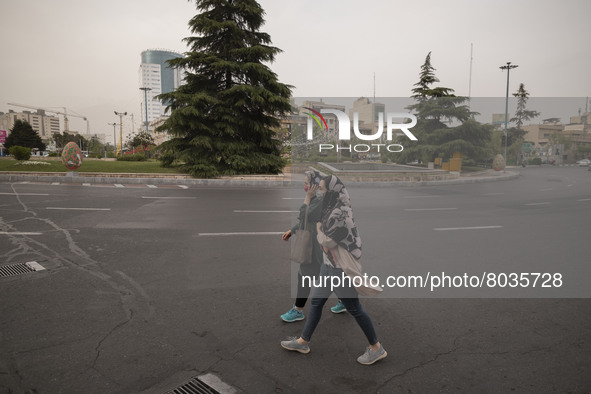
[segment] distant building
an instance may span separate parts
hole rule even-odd
[[[47,115],[44,110],[39,109],[35,112],[28,111],[16,112],[10,109],[8,113],[0,113],[0,130],[6,130],[10,135],[10,131],[13,127],[16,120],[20,120],[28,122],[36,133],[40,136],[42,140],[46,141],[52,138],[53,133],[60,133],[60,122],[58,117],[56,116]]]
[[[161,127],[169,116],[162,116],[154,120],[149,123],[149,133],[152,137],[156,146],[157,146],[172,138],[167,132],[155,132],[156,128]]]
[[[182,54],[173,51],[153,49],[141,52],[141,63],[139,69],[139,88],[151,88],[147,92],[147,104],[148,122],[154,121],[160,117],[165,115],[166,104],[155,98],[157,95],[171,92],[178,88],[183,82],[184,78],[184,74],[183,70],[171,68],[166,61],[176,58],[182,57]],[[145,129],[146,115],[146,93],[140,90],[141,116],[141,122]]]
[[[349,117],[352,122],[354,122],[354,114],[358,113],[358,127],[361,133],[366,134],[376,134],[379,127],[379,114],[383,113],[383,129],[385,134],[386,113],[384,104],[371,102],[368,98],[362,97],[356,100],[349,112]]]
[[[561,124],[559,118],[552,118],[543,120],[542,124],[521,126],[527,133],[524,137],[525,141],[533,142],[535,147],[539,147],[541,152],[549,157],[556,159],[558,163],[574,163],[581,156],[577,148],[591,145],[591,113],[584,113],[584,114],[570,118],[570,123],[566,125]]]
[[[505,113],[494,113],[496,114],[492,114],[492,124],[495,125],[504,125],[505,123]],[[511,118],[511,114],[508,113],[507,116],[507,123],[509,123]]]
[[[559,135],[564,130],[565,126],[560,123],[560,119],[556,118],[552,118],[548,119],[544,119],[542,124],[521,126],[527,132],[524,136],[524,141],[531,142],[536,146],[542,148],[547,148],[550,141],[554,135]]]

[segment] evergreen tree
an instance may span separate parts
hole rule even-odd
[[[517,109],[515,113],[515,117],[510,119],[511,122],[515,122],[517,129],[520,129],[524,122],[534,118],[540,115],[538,111],[528,110],[526,109],[526,105],[529,98],[529,93],[526,91],[523,83],[520,83],[519,90],[512,95],[517,98]]]
[[[36,148],[42,151],[46,148],[39,135],[34,131],[32,127],[28,122],[21,120],[16,120],[13,127],[10,131],[10,134],[8,135],[4,144],[7,149],[13,146],[20,146],[30,148]]]
[[[69,133],[66,130],[62,133],[53,133],[52,136],[57,148],[63,148],[70,142],[75,142],[82,150],[84,146],[88,146],[89,142],[86,138],[81,135],[77,134]]]
[[[449,157],[456,152],[462,152],[465,156],[478,157],[489,154],[482,148],[483,142],[491,138],[491,129],[471,119],[476,113],[472,113],[465,104],[468,98],[455,96],[453,89],[444,87],[431,86],[440,80],[435,76],[435,69],[431,63],[431,53],[430,51],[421,67],[419,79],[412,91],[416,103],[407,107],[417,118],[417,124],[413,129],[413,133],[419,141],[398,140],[404,147],[404,151],[397,156],[391,156],[393,160],[404,161],[420,160],[430,161],[436,157]],[[461,126],[449,127],[452,122],[459,122]]]
[[[190,20],[189,24],[193,37],[184,38],[190,48],[184,57],[168,61],[172,67],[184,69],[186,73],[185,83],[173,92],[160,95],[159,99],[168,104],[172,114],[157,131],[167,131],[173,138],[161,145],[163,165],[169,165],[176,161],[180,162],[183,168],[194,176],[211,177],[222,175],[265,173],[279,173],[285,164],[280,155],[281,145],[276,134],[280,124],[279,117],[290,111],[290,100],[291,86],[280,83],[276,75],[265,63],[272,62],[281,49],[271,46],[270,35],[259,31],[264,22],[264,11],[255,0],[195,0],[198,14]]]

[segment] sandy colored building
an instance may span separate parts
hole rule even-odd
[[[28,111],[16,112],[10,109],[8,113],[0,113],[0,130],[6,130],[10,135],[10,131],[13,127],[16,120],[20,120],[28,122],[36,133],[40,136],[42,140],[47,141],[52,138],[53,133],[60,133],[60,122],[58,117],[56,116],[47,115],[44,110],[39,109],[35,112]]]

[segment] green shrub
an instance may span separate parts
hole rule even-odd
[[[56,152],[52,152],[50,153],[49,153],[48,157],[59,157],[60,155],[60,154]]]
[[[528,164],[533,165],[537,165],[541,166],[542,162],[541,158],[537,157],[536,158],[530,159],[528,163]]]
[[[145,155],[140,153],[137,153],[133,154],[127,154],[117,157],[117,161],[146,161],[147,159]]]
[[[29,148],[18,146],[11,146],[13,147],[9,148],[9,153],[17,160],[29,160],[31,156],[31,149]]]

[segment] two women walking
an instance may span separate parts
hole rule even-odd
[[[348,192],[342,182],[335,175],[324,177],[319,183],[318,188],[323,196],[320,217],[316,226],[318,242],[322,248],[322,263],[320,269],[320,276],[329,278],[324,283],[337,283],[329,279],[334,276],[342,278],[344,274],[343,269],[350,265],[345,259],[351,259],[357,262],[361,257],[361,240],[354,221]],[[342,280],[339,287],[314,287],[311,296],[311,306],[308,317],[301,335],[281,342],[281,346],[288,350],[306,354],[310,352],[309,343],[322,315],[323,307],[330,295],[334,292],[348,311],[354,318],[368,340],[369,345],[365,353],[357,358],[358,362],[365,365],[370,365],[386,357],[387,353],[378,340],[372,321],[361,305],[356,288]],[[309,221],[315,221],[310,216]]]

